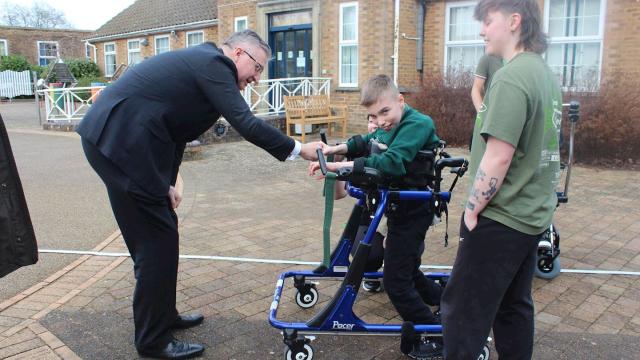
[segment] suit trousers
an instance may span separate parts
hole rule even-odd
[[[384,256],[384,265],[383,282],[390,300],[404,321],[410,321],[416,324],[431,324],[436,322],[436,318],[427,304],[436,305],[440,303],[441,287],[432,280],[427,278],[420,269],[422,255],[425,247],[424,242],[426,232],[433,219],[433,214],[430,209],[430,204],[409,201],[399,203],[398,206],[392,206],[396,210],[387,213],[388,219],[388,231]]]
[[[470,232],[462,220],[460,231],[460,243],[450,278],[444,290],[441,306],[445,359],[466,360],[476,360],[480,354],[492,327],[496,348],[500,359],[523,360],[532,358],[534,329],[534,307],[531,291],[537,248],[538,236],[525,234],[486,217],[479,216],[477,226]]]
[[[133,309],[135,329],[135,346],[140,352],[164,348],[173,338],[170,330],[178,315],[176,308],[176,289],[179,251],[179,242],[177,216],[171,206],[168,197],[161,199],[148,194],[118,168],[116,164],[102,154],[96,146],[82,138],[82,145],[86,156],[90,164],[100,177],[106,186],[111,206],[123,237],[133,260],[136,284],[133,296]]]

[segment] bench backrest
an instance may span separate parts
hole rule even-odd
[[[328,97],[324,95],[312,95],[310,96],[284,96],[285,104],[285,110],[303,110],[305,117],[316,117],[331,116],[331,110]]]

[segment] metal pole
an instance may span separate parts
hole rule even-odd
[[[38,92],[37,81],[37,72],[33,71],[32,70],[33,86],[35,98],[35,103],[40,127],[41,126],[42,126],[41,112],[40,105],[40,101]]]

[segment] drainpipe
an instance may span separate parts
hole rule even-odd
[[[89,42],[90,41],[85,41],[85,44],[93,48],[94,56],[94,63],[98,64],[97,57],[97,47]]]
[[[394,11],[394,48],[392,57],[393,59],[393,79],[396,86],[397,86],[399,59],[399,16],[400,14],[399,5],[400,0],[395,0]]]
[[[416,71],[423,72],[424,34],[424,29],[426,14],[426,0],[421,0],[420,3],[417,28],[418,40],[416,52]]]

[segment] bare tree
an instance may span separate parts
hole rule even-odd
[[[54,8],[46,3],[36,2],[30,8],[18,4],[5,1],[2,7],[2,14],[0,21],[6,25],[13,26],[18,26],[40,28],[70,28],[71,26],[67,20],[63,12]]]

